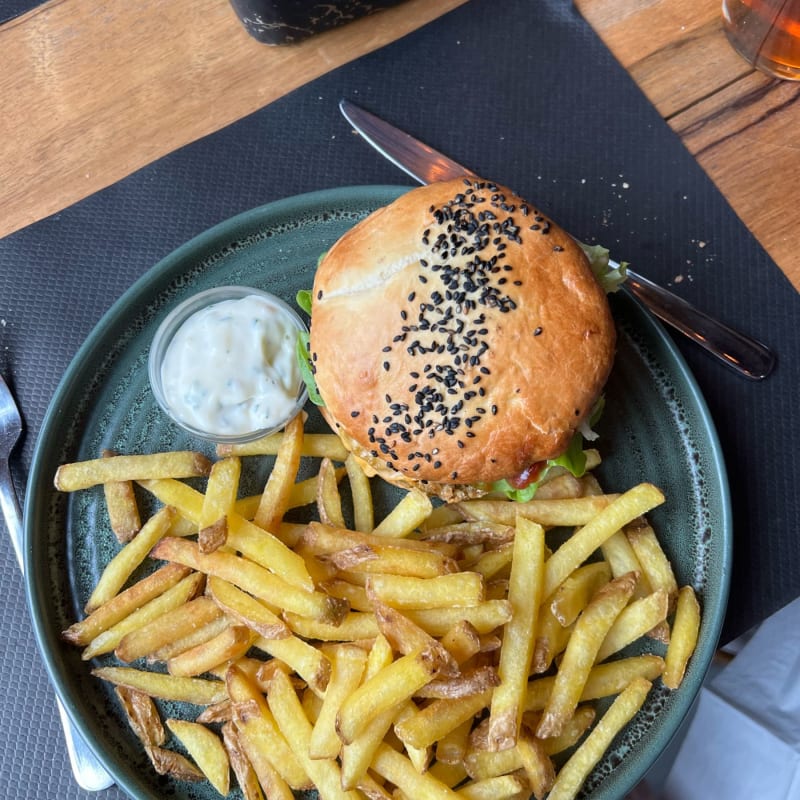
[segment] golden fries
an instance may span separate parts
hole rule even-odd
[[[591,769],[599,760],[621,728],[632,718],[642,705],[651,687],[651,683],[644,678],[637,678],[628,685],[614,701],[609,709],[585,740],[560,770],[548,796],[549,800],[563,800],[574,797]]]
[[[103,484],[106,505],[110,526],[118,541],[123,544],[129,541],[137,534],[141,527],[141,519],[133,487],[133,482],[129,480],[122,480],[118,481],[110,481]],[[110,450],[104,450],[102,454],[103,458],[114,457],[116,453]]]
[[[493,694],[490,711],[489,742],[490,749],[507,749],[513,747],[517,742],[523,711],[524,701],[536,634],[536,624],[542,596],[544,561],[544,530],[541,525],[531,522],[523,517],[517,517],[514,551],[508,594],[508,599],[512,607],[512,616],[504,631],[505,642],[501,650],[498,668],[500,684]]]
[[[175,719],[169,719],[166,724],[170,730],[181,742],[207,778],[218,792],[222,795],[227,795],[230,785],[230,764],[227,753],[221,741],[210,729],[199,723]]]
[[[559,735],[564,725],[577,707],[591,668],[608,631],[632,594],[635,586],[636,574],[629,573],[614,580],[599,590],[577,621],[557,673],[551,694],[537,729],[537,734],[541,739]]]
[[[690,585],[679,590],[671,640],[666,652],[664,673],[662,677],[665,686],[671,689],[677,689],[683,679],[688,660],[696,645],[699,634],[700,624],[700,609],[694,591]]]
[[[62,465],[58,468],[54,480],[55,488],[61,491],[71,492],[110,482],[129,481],[166,477],[181,478],[208,475],[211,466],[209,460],[201,453],[185,451],[174,451],[144,455],[119,455]]]
[[[231,790],[232,773],[246,800],[291,799],[293,792],[316,788],[323,797],[412,798],[573,797],[610,742],[643,703],[652,680],[677,689],[699,636],[700,608],[691,586],[681,588],[645,514],[665,499],[657,488],[644,483],[621,494],[604,494],[593,478],[557,474],[535,500],[521,504],[489,498],[434,508],[426,494],[408,491],[376,526],[371,480],[334,435],[305,434],[300,416],[283,432],[247,445],[219,446],[215,463],[191,453],[107,457],[61,468],[56,481],[66,492],[102,483],[102,499],[115,515],[130,501],[133,481],[162,503],[108,564],[86,605],[88,615],[61,634],[91,658],[105,653],[109,662],[92,673],[113,685],[132,728],[156,770],[179,780],[206,780],[223,796]],[[259,496],[238,497],[246,456],[275,455],[274,465]],[[191,720],[164,715],[167,728],[190,758],[170,748],[161,719],[161,701],[197,707]],[[311,505],[317,519],[305,524],[283,519],[297,505]],[[317,474],[298,482],[300,457],[319,459]],[[657,651],[620,659],[619,652],[636,641]],[[593,701],[617,695],[599,722]],[[589,733],[561,768],[551,757],[573,747]],[[109,535],[118,536],[125,526],[109,520]],[[549,528],[575,528],[553,535]]]

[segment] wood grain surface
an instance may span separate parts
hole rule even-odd
[[[143,0],[137,3],[98,3],[91,0],[52,0],[0,27],[0,94],[5,104],[0,120],[0,237],[72,204],[175,149],[223,127],[334,68],[389,43],[459,5],[467,0],[413,0],[289,47],[268,47],[249,37],[232,12],[228,0]],[[799,83],[776,81],[753,70],[732,51],[722,29],[718,0],[576,0],[576,5],[662,114],[790,280],[800,289],[800,181]]]

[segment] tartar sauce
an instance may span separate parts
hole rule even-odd
[[[265,298],[251,295],[238,299],[224,300],[197,311],[182,324],[167,347],[161,368],[162,391],[166,402],[175,416],[185,424],[214,435],[239,435],[281,425],[294,411],[302,379],[296,362],[295,351],[298,329],[285,311]]]

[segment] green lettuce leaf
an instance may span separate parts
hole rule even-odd
[[[579,241],[578,243],[587,255],[596,278],[605,291],[609,293],[617,291],[627,278],[627,262],[622,262],[617,267],[611,268],[609,261],[609,250],[599,245],[589,245]]]
[[[299,290],[296,295],[296,302],[299,307],[309,315],[311,315],[312,309],[312,294],[311,290]]]
[[[304,332],[299,332],[296,342],[296,357],[302,378],[306,386],[309,398],[316,406],[324,406],[325,404],[319,393],[316,384],[309,354],[310,338],[308,333]]]

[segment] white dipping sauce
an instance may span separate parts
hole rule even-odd
[[[286,312],[261,296],[251,295],[239,299],[225,300],[199,310],[183,323],[168,345],[161,368],[162,389],[165,400],[176,417],[194,428],[218,435],[238,435],[283,424],[293,412],[301,383],[295,352],[298,329]]]

